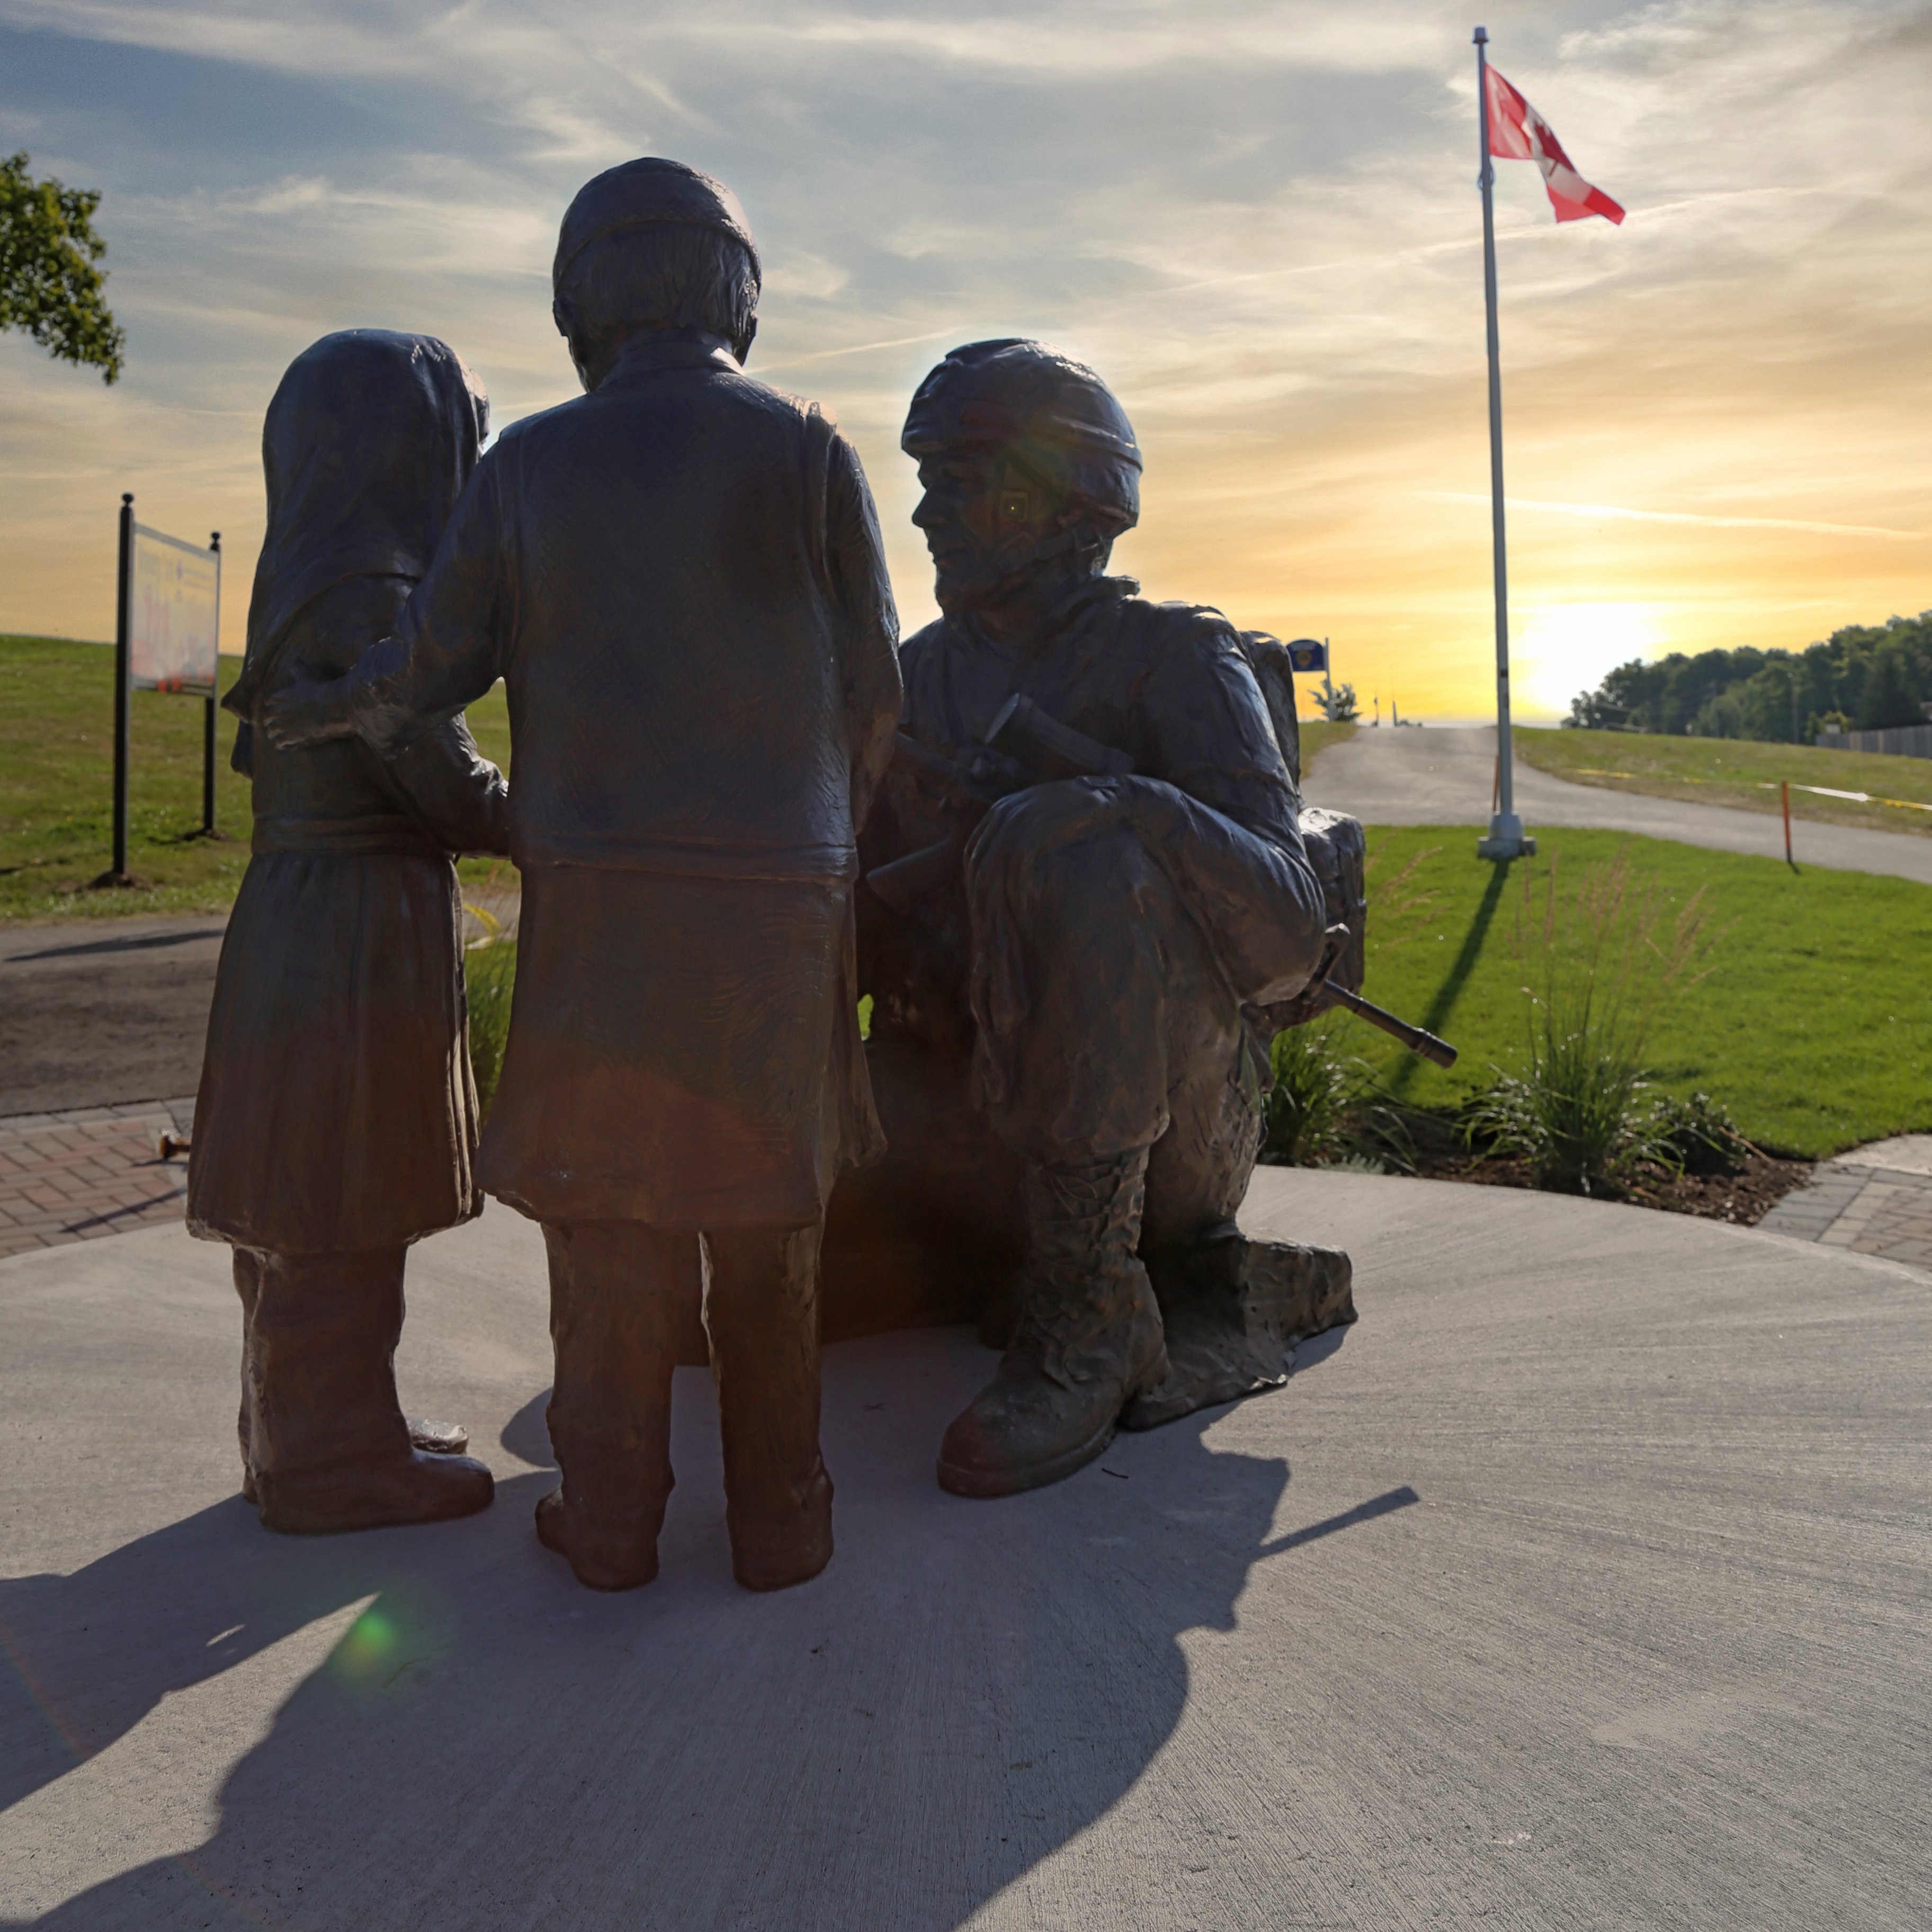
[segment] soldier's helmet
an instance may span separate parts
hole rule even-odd
[[[1142,458],[1131,424],[1118,402],[1096,373],[1046,344],[1010,338],[971,344],[954,349],[929,373],[914,394],[902,439],[902,448],[916,459],[958,448],[1000,448],[1049,489],[1084,512],[1097,536],[1108,542],[1138,522]]]

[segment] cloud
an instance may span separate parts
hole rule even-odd
[[[100,630],[118,488],[190,532],[218,524],[238,572],[260,526],[259,414],[287,360],[326,328],[372,322],[442,333],[484,374],[502,422],[574,392],[544,287],[557,218],[589,173],[639,152],[676,152],[730,181],[758,230],[768,278],[754,371],[819,395],[856,440],[874,483],[908,617],[932,610],[898,430],[911,388],[944,349],[980,335],[1040,334],[1095,364],[1120,394],[1148,452],[1144,521],[1119,550],[1155,594],[1208,600],[1270,628],[1323,632],[1406,712],[1480,709],[1487,682],[1486,443],[1471,53],[1466,14],[1432,0],[1340,8],[1247,0],[1037,0],[1037,4],[641,7],[632,0],[473,0],[464,5],[0,0],[0,144],[105,193],[111,298],[130,336],[130,373],[114,392],[0,338],[0,623]],[[1512,526],[1512,570],[1528,607],[1643,606],[1653,647],[1807,641],[1835,622],[1928,603],[1914,538],[1932,477],[1932,291],[1912,268],[1932,238],[1932,127],[1874,105],[1925,94],[1932,52],[1916,0],[1695,0],[1656,7],[1552,0],[1491,16],[1493,55],[1630,218],[1556,227],[1533,168],[1501,166],[1498,202],[1508,484],[1534,512]]]

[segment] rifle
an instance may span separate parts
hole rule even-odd
[[[1339,953],[1339,946],[1332,953],[1310,991],[1327,993],[1348,1011],[1393,1036],[1412,1051],[1445,1070],[1454,1066],[1459,1051],[1452,1045],[1341,986],[1332,983],[1329,976]]]
[[[897,735],[896,752],[938,781],[974,823],[1000,798],[1035,784],[1076,776],[1130,776],[1135,769],[1131,757],[1058,722],[1022,694],[1014,693],[998,712],[983,740],[956,762],[931,750],[902,732]],[[947,837],[865,874],[865,884],[889,909],[904,916],[915,902],[957,875],[970,828],[963,823]],[[1455,1047],[1329,980],[1340,950],[1332,946],[1312,989],[1325,992],[1344,1009],[1393,1036],[1411,1050],[1446,1070],[1456,1064]]]
[[[896,735],[896,754],[938,779],[969,822],[961,823],[949,836],[865,874],[866,884],[887,908],[903,916],[916,902],[956,875],[971,826],[999,799],[1039,784],[1075,776],[1121,776],[1132,773],[1132,758],[1052,718],[1023,694],[1015,693],[1000,709],[980,745],[971,746],[957,762],[928,748],[902,732]]]

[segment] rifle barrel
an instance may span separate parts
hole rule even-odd
[[[1340,986],[1329,983],[1327,988],[1348,1010],[1392,1036],[1415,1052],[1444,1070],[1454,1066],[1458,1058],[1458,1050],[1450,1044]]]

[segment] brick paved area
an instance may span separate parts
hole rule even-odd
[[[1842,1159],[1820,1164],[1813,1183],[1778,1203],[1759,1225],[1762,1228],[1900,1262],[1932,1272],[1932,1174],[1864,1165],[1852,1160]]]
[[[158,1144],[161,1133],[186,1135],[191,1126],[191,1100],[0,1118],[0,1256],[179,1219],[185,1195],[187,1157],[160,1158]]]

